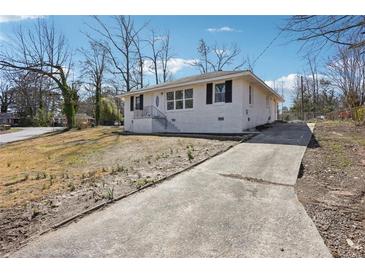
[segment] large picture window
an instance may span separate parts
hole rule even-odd
[[[168,92],[166,93],[167,103],[167,110],[173,110],[192,109],[193,107],[193,89],[187,89],[183,90],[180,90]]]
[[[215,87],[215,103],[221,102],[225,102],[225,83],[219,83],[221,84],[216,84]]]

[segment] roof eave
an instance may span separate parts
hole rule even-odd
[[[188,82],[175,84],[163,86],[157,86],[153,88],[149,88],[127,92],[123,94],[116,96],[121,98],[132,95],[137,95],[150,92],[162,90],[171,88],[175,88],[182,87],[188,85],[204,83],[212,81],[216,81],[233,78],[237,78],[241,76],[247,75],[248,71],[242,71],[244,72],[239,72],[234,74],[230,74],[212,78],[199,80]]]
[[[234,74],[230,74],[217,77],[214,77],[209,79],[205,79],[188,82],[163,86],[157,86],[153,88],[149,88],[124,93],[120,95],[118,95],[115,97],[123,98],[127,96],[143,94],[146,93],[156,91],[172,88],[176,88],[194,84],[206,83],[212,81],[216,81],[233,78],[237,78],[243,76],[251,76],[265,88],[271,92],[280,102],[284,102],[285,101],[283,97],[270,87],[262,80],[251,71],[247,70],[245,71],[239,72]]]

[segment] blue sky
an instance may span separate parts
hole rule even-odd
[[[235,43],[242,49],[242,57],[249,57],[252,61],[257,57],[280,31],[279,26],[285,25],[286,16],[133,16],[137,26],[149,21],[146,31],[146,36],[150,28],[162,33],[169,31],[171,38],[171,45],[173,49],[174,57],[184,60],[191,60],[196,58],[196,50],[199,39],[204,38],[208,43],[228,44]],[[282,34],[259,59],[254,67],[254,71],[258,76],[271,84],[278,79],[289,82],[294,79],[290,75],[303,72],[306,67],[302,52],[299,51],[301,45],[297,42],[290,42],[290,38]],[[86,23],[93,24],[93,19],[87,16],[48,16],[45,20],[53,20],[57,28],[64,33],[73,49],[87,46],[87,39],[81,32],[88,30]],[[20,24],[25,25],[32,25],[33,18],[0,16],[0,42],[5,40],[12,35],[14,28]],[[176,68],[175,79],[181,77],[198,73],[196,68],[178,63]],[[290,105],[291,99],[289,92],[285,90],[286,105]],[[108,17],[101,17],[106,21],[112,20]],[[286,90],[290,83],[283,83]],[[78,59],[77,52],[74,59]]]

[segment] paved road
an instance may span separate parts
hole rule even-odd
[[[48,133],[54,131],[64,129],[61,127],[24,127],[26,128],[21,128],[22,130],[15,132],[11,133],[3,134],[0,135],[0,145],[5,144],[11,142],[27,139],[38,136],[42,134]]]
[[[240,144],[228,151],[170,180],[124,199],[102,210],[89,215],[77,222],[44,235],[17,252],[12,256],[23,257],[327,257],[331,256],[316,228],[297,199],[294,188],[300,162],[311,135],[310,129],[304,124],[286,124],[275,126],[248,142]]]

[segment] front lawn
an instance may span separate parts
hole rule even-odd
[[[19,247],[20,242],[60,221],[72,216],[102,202],[135,190],[150,182],[154,182],[187,167],[235,144],[237,142],[189,138],[148,136],[125,136],[120,134],[119,129],[108,127],[100,127],[81,131],[76,130],[14,143],[0,147],[0,255]]]

